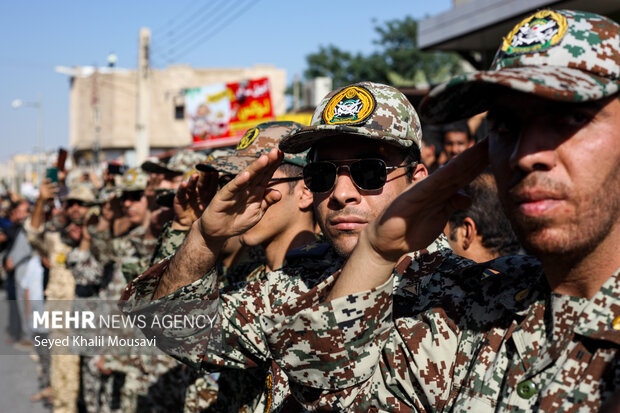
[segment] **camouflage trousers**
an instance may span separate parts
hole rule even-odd
[[[75,413],[77,410],[77,401],[79,389],[79,385],[80,363],[78,355],[51,355],[50,378],[53,396],[54,397],[53,406],[54,413]]]

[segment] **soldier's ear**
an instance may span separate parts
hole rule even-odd
[[[298,190],[297,192],[298,198],[298,204],[300,209],[304,210],[312,207],[313,201],[313,194],[308,188],[303,181],[300,181],[297,186]]]

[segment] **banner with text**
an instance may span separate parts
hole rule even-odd
[[[185,90],[185,107],[189,117],[189,124],[194,143],[197,142],[233,136],[242,136],[247,129],[265,121],[272,120],[274,116],[271,98],[269,79],[265,78],[254,79],[231,83],[221,83]]]

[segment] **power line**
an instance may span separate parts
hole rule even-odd
[[[204,32],[204,30],[209,28],[225,19],[227,17],[235,15],[237,11],[235,8],[243,7],[243,0],[237,2],[231,1],[228,3],[228,7],[219,8],[217,12],[212,15],[210,19],[206,20],[199,26],[197,26],[189,30],[172,40],[168,51],[169,55],[174,55],[176,45],[177,46],[184,46],[187,42],[183,43],[182,40],[194,38]]]
[[[191,14],[188,18],[169,29],[167,31],[168,36],[172,36],[175,31],[181,28],[184,28],[190,25],[190,23],[194,20],[200,19],[202,16],[202,14],[207,14],[206,12],[210,10],[219,3],[226,2],[228,0],[216,0],[212,2],[209,2],[198,10]]]
[[[244,8],[238,13],[234,14],[228,19],[220,24],[216,26],[211,30],[207,32],[202,36],[196,39],[192,42],[185,45],[186,47],[177,52],[173,57],[175,60],[191,51],[199,44],[203,43],[214,36],[218,33],[228,25],[238,18],[244,14],[254,6],[260,2],[260,0],[250,0],[250,4]]]
[[[189,26],[192,20],[200,19],[214,8],[219,8],[220,5],[226,3],[227,0],[217,0],[208,4],[195,12],[188,18],[179,24],[175,24],[174,29],[167,29],[169,37],[168,37],[167,42],[171,45],[167,48],[171,49],[167,51],[164,48],[158,49],[162,51],[157,54],[164,54],[162,57],[170,62],[170,54],[173,50],[175,44],[181,39],[188,36],[188,30],[179,33],[181,34],[173,37],[172,34],[175,30]],[[194,26],[194,29],[190,29],[189,33],[198,32],[206,27],[210,26],[213,22],[217,20],[217,15],[210,14],[210,16],[203,21]],[[158,44],[161,43],[163,44],[166,40],[162,38],[160,43],[160,36],[157,36]]]
[[[168,27],[173,24],[175,20],[177,20],[183,16],[189,7],[186,7],[191,4],[201,4],[198,2],[193,1],[195,0],[189,0],[186,4],[186,6],[181,13],[179,13],[174,17],[169,19],[167,23],[160,26],[155,29],[154,32],[159,32],[163,31]],[[191,15],[195,15],[195,12],[192,12]]]

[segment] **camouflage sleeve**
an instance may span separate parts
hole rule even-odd
[[[95,258],[91,251],[84,251],[74,247],[67,255],[66,262],[67,268],[70,269],[78,286],[95,285],[100,284],[103,271],[103,267],[101,265]]]
[[[43,225],[38,229],[33,228],[31,224],[31,219],[29,216],[25,221],[23,227],[26,233],[26,236],[28,240],[33,247],[37,247],[42,250],[47,254],[49,252],[46,248],[46,245],[44,241],[44,230]]]
[[[151,266],[159,262],[163,259],[169,256],[172,256],[181,245],[188,234],[189,230],[176,230],[172,229],[171,222],[167,222],[164,226],[157,243],[150,264]]]
[[[170,262],[170,258],[166,258],[130,282],[125,289],[121,297],[120,307],[123,312],[147,314],[151,316],[164,312],[193,311],[203,311],[212,304],[217,305],[217,299],[219,294],[217,286],[217,275],[214,270],[208,273],[202,278],[166,296],[156,300],[152,300],[155,291]],[[211,328],[203,328],[196,326],[192,328],[171,329],[163,331],[148,331],[161,337],[158,343],[162,342],[166,345],[161,350],[198,370],[207,345],[211,340],[214,332]],[[198,310],[191,310],[197,306]]]
[[[382,285],[374,289],[323,303],[339,274],[337,273],[322,282],[309,292],[279,307],[275,313],[261,316],[261,323],[272,353],[276,361],[286,372],[290,379],[305,386],[324,389],[341,389],[356,385],[367,380],[373,375],[392,324],[392,293],[394,276]]]
[[[103,265],[113,261],[113,253],[111,247],[111,235],[109,230],[105,231],[98,231],[95,225],[91,225],[87,227],[88,231],[91,236],[91,249],[95,255],[98,261]]]
[[[158,300],[151,301],[157,287],[161,278],[169,266],[171,257],[168,257],[150,268],[142,274],[131,281],[126,287],[121,297],[121,301],[127,302],[123,304],[127,310],[131,310],[141,308],[147,302],[148,304],[155,303],[162,301],[189,301],[193,300],[216,299],[218,295],[217,282],[217,274],[213,271],[209,272],[202,278]]]
[[[168,330],[163,332],[167,346],[164,351],[192,367],[211,371],[223,368],[232,368],[243,369],[269,363],[270,353],[259,322],[259,315],[271,312],[271,301],[269,297],[278,284],[264,281],[245,284],[237,290],[221,294],[218,289],[216,270],[212,270],[201,279],[157,300],[149,301],[170,261],[165,259],[131,282],[127,287],[121,299],[128,302],[120,304],[125,312],[138,311],[145,313],[149,307],[151,313],[162,311],[158,307],[175,303],[179,305],[190,305],[211,302],[217,305],[218,325],[218,342],[217,348],[209,346],[209,340],[213,340],[213,331],[209,328],[204,328]],[[286,275],[276,272],[276,277]]]
[[[324,303],[325,298],[337,278],[337,274],[325,280],[309,292],[284,304],[273,313],[261,316],[261,322],[272,356],[289,377],[292,393],[310,410],[325,408],[341,411],[415,411],[441,410],[451,398],[455,385],[453,372],[458,368],[459,346],[463,339],[459,318],[466,303],[455,268],[462,265],[461,261],[453,259],[449,250],[440,249],[413,255],[399,264],[390,280],[375,289],[344,297]]]

